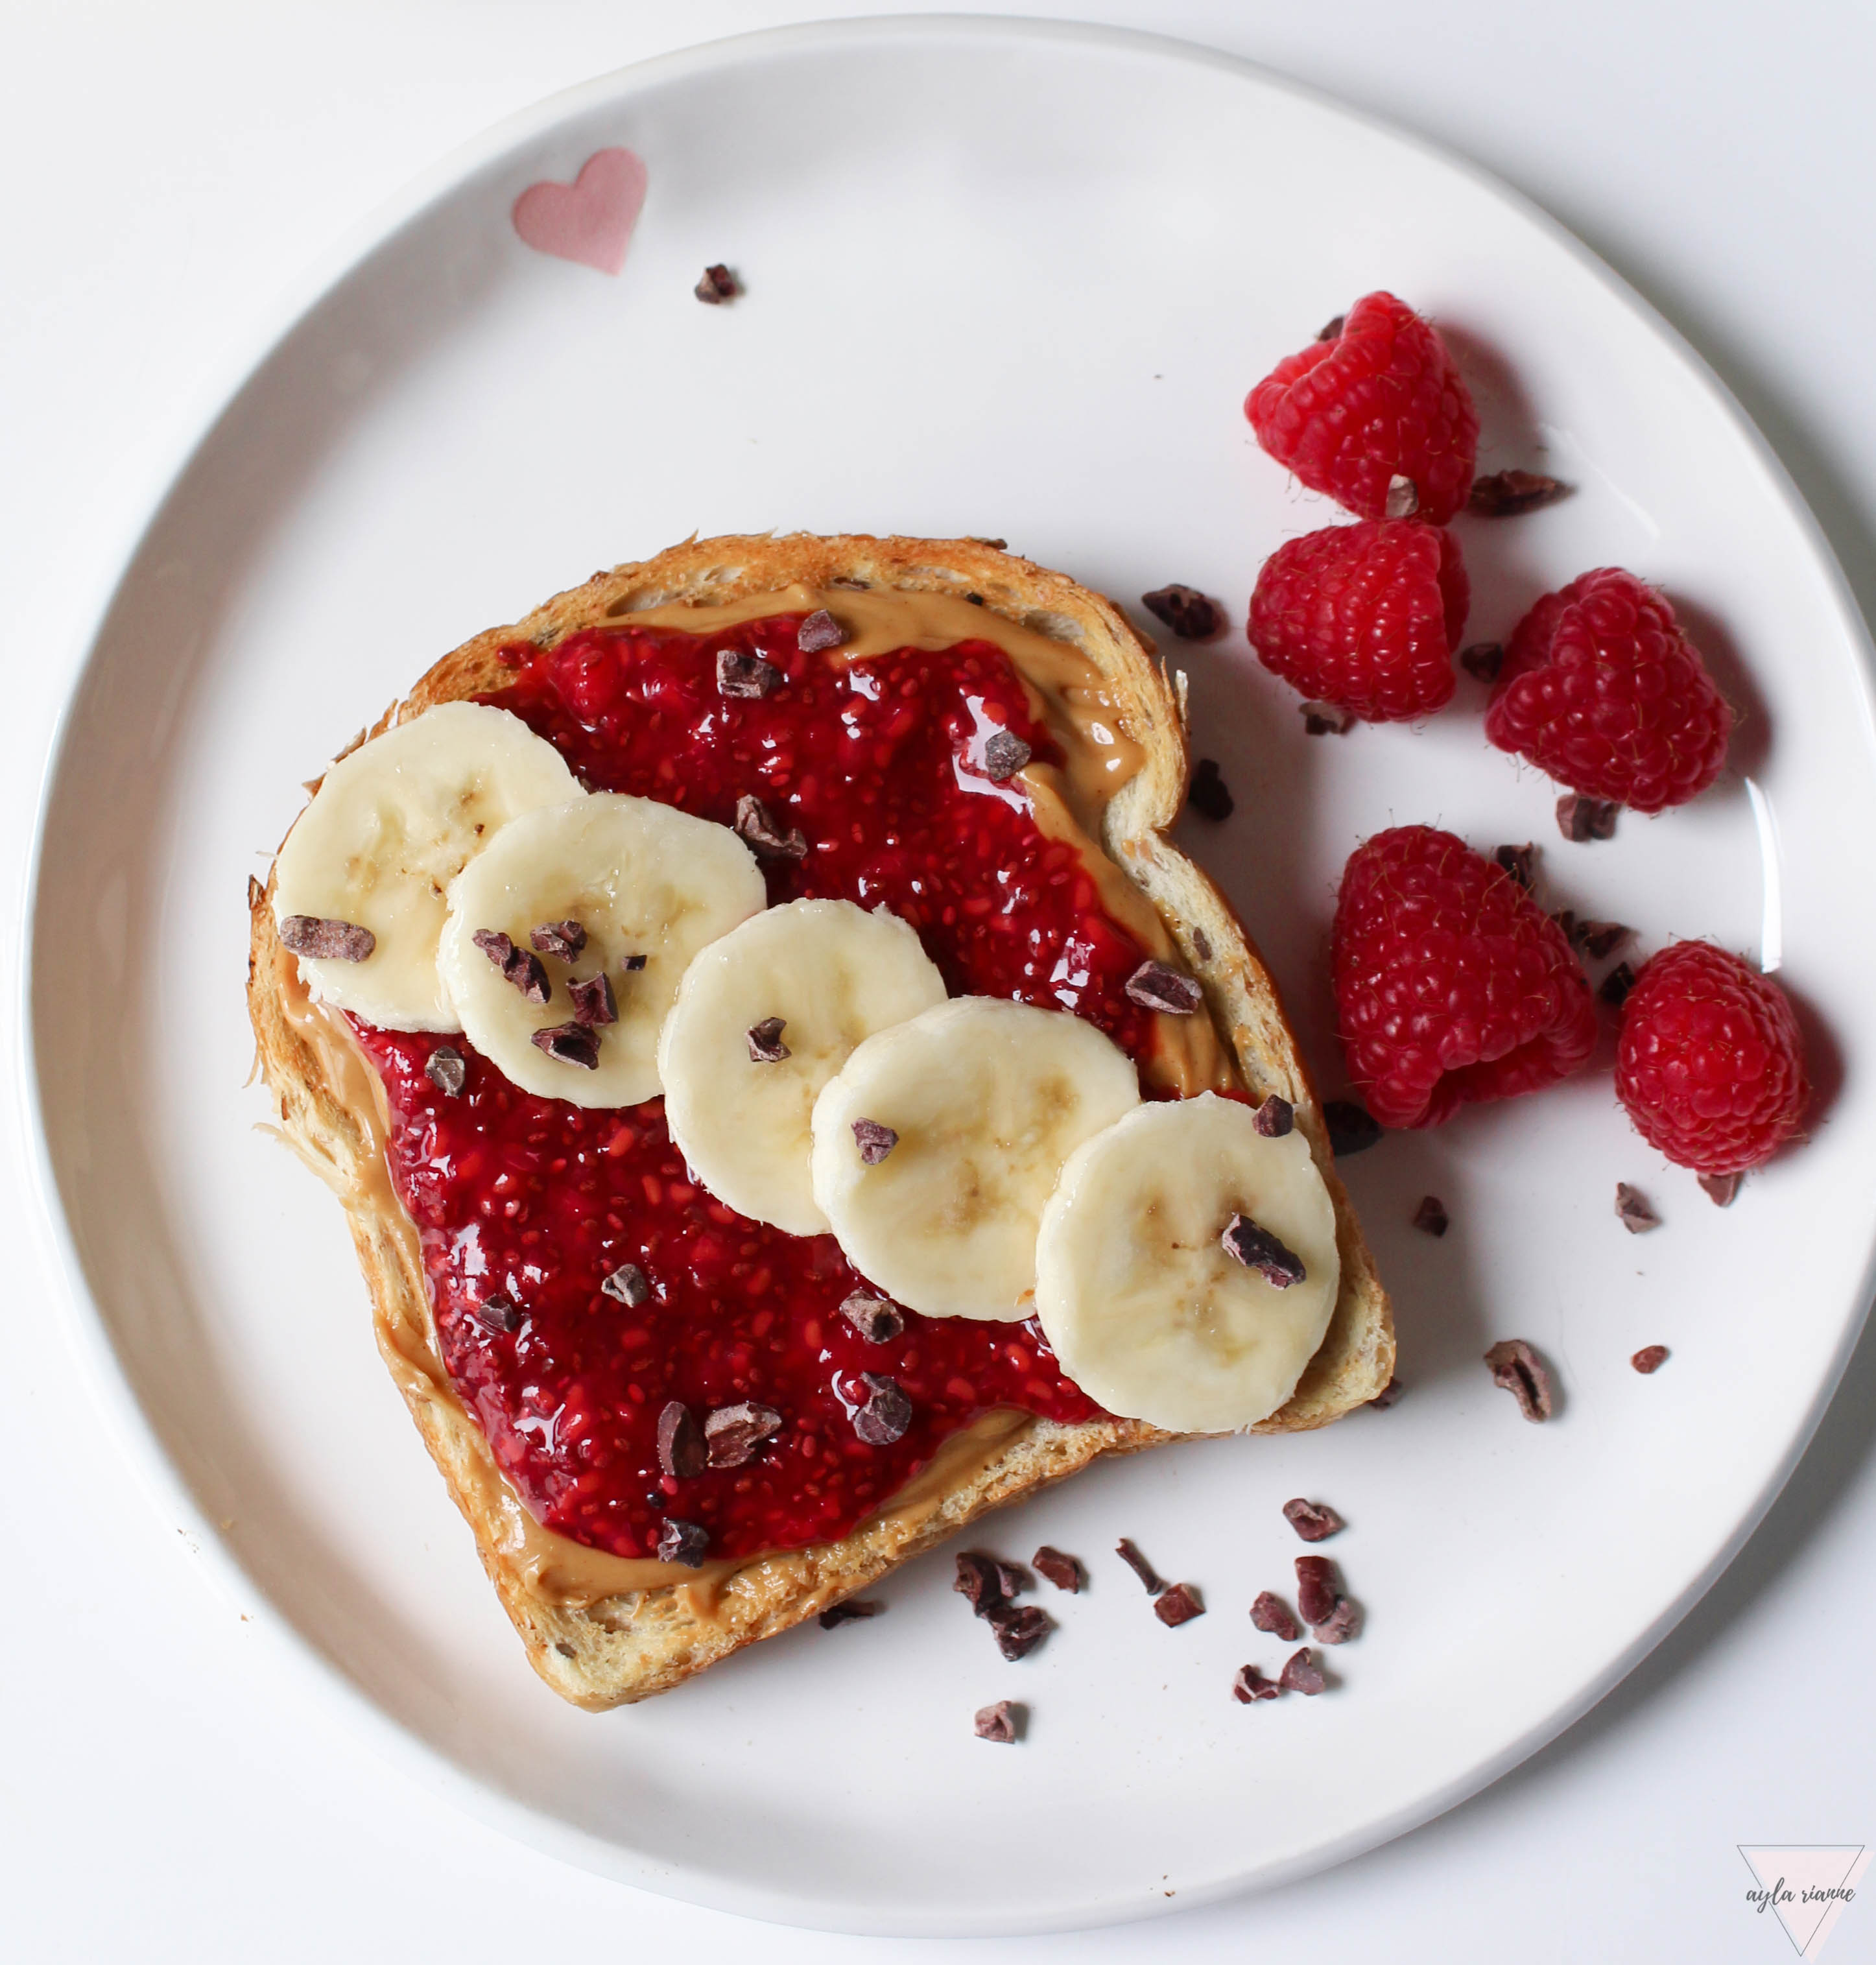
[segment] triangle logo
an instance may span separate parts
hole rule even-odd
[[[1751,1845],[1736,1845],[1755,1880],[1755,1887],[1747,1892],[1748,1901],[1759,1915],[1769,1909],[1777,1918],[1798,1957],[1807,1960],[1817,1959],[1845,1910],[1857,1894],[1856,1887],[1870,1861],[1871,1853],[1865,1844]]]

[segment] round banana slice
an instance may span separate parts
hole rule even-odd
[[[464,869],[452,886],[438,959],[445,986],[467,1039],[522,1091],[593,1108],[634,1105],[657,1095],[657,1039],[685,970],[698,951],[764,907],[765,880],[751,852],[732,831],[658,802],[620,794],[599,793],[522,815]]]
[[[991,998],[956,999],[865,1040],[821,1092],[813,1112],[812,1190],[845,1254],[869,1279],[902,1304],[928,1315],[1001,1320],[1028,1315],[1039,1220],[1063,1164],[1078,1147],[1139,1104],[1138,1075],[1132,1061],[1094,1026],[1073,1015]]]
[[[437,954],[449,884],[507,822],[522,812],[575,798],[580,787],[558,752],[509,712],[461,701],[439,705],[375,738],[333,765],[284,841],[275,862],[275,914],[286,945],[300,954],[301,977],[318,998],[384,1028],[452,1032],[461,1028],[438,975]]]
[[[911,926],[886,911],[871,913],[844,899],[801,899],[772,908],[736,927],[699,954],[684,974],[659,1041],[658,1065],[671,1137],[712,1194],[743,1214],[800,1236],[827,1233],[830,1221],[814,1200],[811,1171],[811,1116],[818,1095],[863,1040],[946,1001],[945,983]]]
[[[1068,1162],[1042,1216],[1037,1249],[1036,1314],[1065,1372],[1110,1412],[1181,1433],[1233,1432],[1266,1418],[1287,1401],[1325,1333],[1339,1291],[1339,1266],[1334,1207],[1303,1134],[1261,1135],[1250,1107],[1207,1093],[1190,1100],[1142,1105],[1081,1147]]]

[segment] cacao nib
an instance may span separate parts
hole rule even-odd
[[[769,1017],[751,1026],[745,1034],[750,1061],[758,1063],[777,1063],[785,1060],[792,1054],[790,1047],[782,1040],[782,1032],[785,1028],[786,1020],[779,1017]]]
[[[965,1552],[956,1555],[953,1590],[965,1596],[975,1616],[984,1616],[1008,1597],[1002,1572],[1004,1567],[995,1558],[978,1552]]]
[[[604,1294],[632,1307],[641,1307],[649,1298],[651,1293],[650,1286],[642,1269],[636,1264],[627,1263],[620,1266],[604,1278],[600,1286]]]
[[[781,828],[763,801],[748,793],[738,797],[733,828],[759,858],[800,860],[807,855],[807,841],[798,828]]]
[[[489,929],[474,932],[472,942],[527,1001],[544,1005],[549,999],[551,988],[544,966],[535,954],[518,947],[507,934]]]
[[[375,935],[368,928],[334,918],[291,915],[279,923],[279,939],[291,952],[311,958],[360,962],[369,957],[375,949]]]
[[[1630,1362],[1633,1369],[1644,1375],[1650,1375],[1659,1368],[1670,1355],[1668,1347],[1658,1344],[1643,1347],[1633,1355]]]
[[[1277,1683],[1266,1679],[1258,1666],[1248,1664],[1239,1668],[1232,1681],[1232,1691],[1235,1700],[1245,1704],[1276,1698],[1282,1689]]]
[[[694,290],[695,298],[708,304],[719,305],[736,297],[741,290],[735,277],[725,265],[718,264],[707,267]]]
[[[1619,807],[1614,802],[1591,798],[1572,792],[1559,798],[1556,809],[1557,822],[1563,837],[1576,844],[1612,838]]]
[[[1214,822],[1222,822],[1230,817],[1235,809],[1235,801],[1216,761],[1206,757],[1199,760],[1193,772],[1187,794],[1187,805],[1200,816]]]
[[[1344,735],[1358,720],[1349,712],[1334,704],[1320,701],[1308,701],[1299,706],[1299,713],[1303,719],[1306,734],[1313,736],[1325,735]]]
[[[864,1117],[851,1123],[851,1127],[863,1163],[872,1166],[882,1162],[896,1147],[899,1137],[895,1129]]]
[[[1386,1410],[1398,1400],[1403,1388],[1397,1376],[1391,1376],[1387,1384],[1382,1391],[1366,1403],[1374,1410]]]
[[[1082,1579],[1082,1568],[1078,1559],[1046,1544],[1037,1549],[1032,1558],[1032,1568],[1055,1587],[1071,1594],[1079,1594]]]
[[[1436,1238],[1444,1237],[1450,1224],[1448,1215],[1439,1198],[1431,1195],[1423,1197],[1412,1218],[1412,1225],[1417,1229]]]
[[[1174,584],[1142,595],[1142,604],[1181,639],[1203,639],[1217,633],[1225,623],[1222,611],[1208,596],[1191,587]]]
[[[592,1028],[580,1023],[573,1022],[538,1030],[531,1034],[530,1041],[548,1056],[560,1062],[573,1064],[587,1069],[596,1069],[599,1061],[599,1037]]]
[[[905,1328],[903,1313],[891,1301],[862,1292],[855,1292],[845,1298],[840,1307],[842,1316],[864,1340],[870,1343],[885,1343],[899,1336]]]
[[[1298,1610],[1304,1622],[1312,1626],[1325,1622],[1332,1613],[1341,1594],[1334,1564],[1328,1558],[1316,1556],[1295,1558],[1294,1565],[1298,1584]]]
[[[1167,1626],[1175,1627],[1204,1614],[1204,1606],[1193,1586],[1183,1582],[1170,1587],[1158,1594],[1154,1603],[1155,1613]]]
[[[871,1618],[882,1613],[885,1606],[879,1601],[848,1599],[833,1606],[819,1614],[817,1620],[821,1629],[832,1629],[847,1622]]]
[[[1142,1007],[1171,1015],[1190,1015],[1197,1011],[1203,1000],[1203,992],[1197,981],[1151,959],[1143,963],[1128,977],[1123,988],[1129,999]]]
[[[660,1465],[666,1476],[681,1479],[690,1479],[702,1473],[708,1461],[704,1436],[688,1407],[681,1401],[669,1401],[660,1410],[657,1430],[657,1452]]]
[[[1534,864],[1537,851],[1534,844],[1527,843],[1521,847],[1504,844],[1497,847],[1493,856],[1495,862],[1527,892],[1531,892],[1534,884]]]
[[[1024,1708],[1006,1699],[978,1709],[974,1717],[974,1732],[976,1738],[1001,1744],[1016,1743],[1019,1739]]]
[[[719,695],[725,698],[756,699],[766,697],[783,680],[781,669],[755,654],[724,649],[718,651],[716,659],[716,686]]]
[[[1306,1271],[1302,1259],[1274,1233],[1241,1214],[1233,1214],[1220,1237],[1225,1251],[1245,1267],[1253,1269],[1274,1288],[1285,1289],[1306,1280]]]
[[[841,645],[849,638],[846,632],[826,609],[814,610],[803,619],[798,629],[796,639],[798,649],[805,653],[814,653]]]
[[[625,973],[640,973],[646,968],[648,958],[645,954],[632,954],[622,958],[620,966]]]
[[[779,1432],[783,1423],[781,1413],[772,1407],[746,1400],[708,1413],[702,1429],[708,1465],[717,1468],[733,1468],[747,1463],[763,1443]]]
[[[1346,1526],[1344,1519],[1332,1507],[1299,1497],[1284,1503],[1281,1512],[1302,1540],[1312,1544],[1334,1536]]]
[[[1625,960],[1617,964],[1605,978],[1597,992],[1600,999],[1611,1008],[1620,1008],[1625,1002],[1637,979],[1637,973],[1632,965]]]
[[[1384,517],[1391,519],[1402,519],[1414,517],[1419,510],[1420,497],[1412,479],[1398,473],[1389,478],[1384,505]]]
[[[667,1516],[661,1525],[656,1546],[656,1553],[659,1561],[693,1568],[702,1567],[709,1543],[708,1531],[700,1525]]]
[[[1325,1690],[1326,1680],[1315,1662],[1309,1648],[1306,1646],[1293,1654],[1283,1667],[1278,1682],[1281,1689],[1313,1696]]]
[[[1168,1587],[1139,1549],[1130,1539],[1123,1538],[1117,1542],[1116,1552],[1133,1571],[1148,1593],[1157,1595]]]
[[[1287,1136],[1293,1129],[1293,1108],[1290,1102],[1272,1093],[1256,1108],[1253,1121],[1254,1129],[1260,1136],[1274,1138]]]
[[[1323,1106],[1323,1116],[1333,1153],[1338,1158],[1350,1156],[1374,1146],[1383,1136],[1383,1129],[1361,1105],[1352,1100],[1331,1100]]]
[[[1020,1660],[1035,1648],[1054,1627],[1053,1620],[1040,1606],[1019,1606],[1004,1602],[985,1611],[985,1619],[991,1624],[999,1651],[1007,1660]]]
[[[1001,729],[991,736],[985,746],[983,768],[985,774],[992,782],[1004,783],[1029,764],[1033,754],[1030,745],[1012,732]]]
[[[1566,495],[1569,487],[1549,475],[1513,468],[1477,478],[1471,486],[1466,510],[1473,515],[1493,518],[1518,516]]]
[[[859,1375],[869,1390],[868,1401],[853,1413],[854,1430],[859,1439],[870,1445],[887,1446],[902,1437],[911,1422],[912,1407],[907,1396],[893,1377],[867,1372]]]
[[[587,941],[586,931],[581,923],[571,919],[538,925],[531,931],[528,941],[537,954],[551,956],[570,963],[582,952]]]
[[[1332,342],[1340,338],[1345,326],[1345,315],[1338,314],[1328,321],[1319,331],[1316,339],[1319,342]]]
[[[569,980],[568,989],[576,1023],[589,1028],[611,1025],[617,1021],[616,1001],[610,978],[602,972],[584,980]]]
[[[1294,1642],[1302,1633],[1302,1626],[1283,1600],[1273,1592],[1267,1590],[1259,1593],[1249,1613],[1254,1627],[1286,1642]]]
[[[1591,960],[1602,960],[1633,937],[1633,930],[1617,921],[1585,919],[1576,923],[1571,938]]]
[[[1723,1208],[1730,1206],[1736,1197],[1745,1177],[1740,1172],[1723,1175],[1702,1175],[1698,1177],[1698,1185],[1716,1205]]]
[[[445,1096],[454,1098],[461,1095],[466,1086],[467,1063],[461,1053],[452,1047],[444,1045],[432,1052],[426,1065],[426,1076]]]
[[[1482,642],[1469,645],[1460,651],[1458,660],[1462,668],[1477,680],[1489,684],[1495,681],[1502,667],[1506,651],[1503,644],[1494,642]]]
[[[1344,1597],[1339,1600],[1327,1619],[1312,1626],[1312,1635],[1317,1643],[1326,1645],[1338,1645],[1351,1640],[1359,1633],[1361,1617],[1358,1609],[1351,1600]]]
[[[512,1334],[519,1329],[523,1321],[523,1313],[512,1298],[504,1292],[493,1291],[483,1297],[475,1307],[474,1314],[484,1328],[493,1334]]]
[[[1614,1210],[1623,1226],[1633,1235],[1646,1233],[1660,1225],[1660,1218],[1646,1197],[1627,1182],[1618,1182],[1616,1189]]]
[[[1524,1339],[1511,1339],[1497,1342],[1484,1356],[1495,1384],[1513,1394],[1525,1419],[1535,1423],[1547,1420],[1553,1411],[1553,1397],[1549,1371],[1533,1348]]]

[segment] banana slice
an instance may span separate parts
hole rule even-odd
[[[801,1236],[827,1233],[830,1221],[814,1200],[811,1172],[811,1114],[818,1094],[863,1040],[946,1001],[945,984],[912,928],[895,915],[837,899],[801,899],[769,909],[731,931],[698,956],[685,973],[659,1041],[658,1063],[670,1134],[689,1163],[715,1196],[744,1215]]]
[[[698,951],[765,906],[766,882],[751,852],[731,830],[648,799],[601,793],[527,813],[511,822],[453,883],[438,957],[443,981],[465,1036],[522,1091],[593,1108],[634,1105],[657,1094],[657,1038],[684,971]]]
[[[1339,1289],[1335,1210],[1305,1138],[1294,1130],[1274,1138],[1259,1133],[1251,1108],[1206,1092],[1191,1100],[1143,1105],[1082,1146],[1068,1161],[1042,1215],[1037,1250],[1036,1314],[1065,1372],[1109,1411],[1184,1433],[1239,1430],[1267,1417],[1288,1399],[1327,1330]],[[1232,1238],[1248,1261],[1229,1252],[1222,1239],[1237,1220]]]
[[[451,1032],[461,1028],[436,972],[448,884],[499,831],[519,813],[576,797],[580,787],[556,749],[509,712],[471,703],[449,703],[390,729],[334,764],[283,844],[275,863],[275,915],[288,946],[300,953],[301,979],[320,999],[384,1028]]]
[[[821,1093],[813,1113],[812,1191],[846,1255],[871,1282],[902,1304],[928,1315],[1001,1320],[1029,1314],[1039,1220],[1064,1163],[1078,1146],[1139,1104],[1138,1074],[1131,1060],[1094,1025],[1072,1015],[997,999],[964,997],[939,1006],[864,1040]]]

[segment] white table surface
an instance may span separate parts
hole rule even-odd
[[[1216,1957],[1772,1960],[1790,1953],[1770,1918],[1752,1915],[1738,1842],[1875,1842],[1876,1336],[1867,1336],[1807,1456],[1758,1534],[1707,1599],[1622,1687],[1569,1733],[1466,1806],[1369,1856],[1270,1895],[1107,1931],[1023,1941],[886,1942],[766,1929],[631,1892],[516,1846],[433,1799],[300,1705],[137,1491],[75,1387],[22,1182],[16,1040],[8,1038],[0,1218],[14,1272],[0,1308],[0,1953],[22,1960],[498,1960],[551,1948],[598,1959],[670,1947],[760,1947],[766,1960]],[[72,629],[168,457],[294,276],[380,199],[487,122],[564,85],[664,49],[804,17],[920,9],[776,0],[4,0],[0,37],[0,590],[9,630],[0,766],[0,1010],[14,1031],[26,841],[50,729],[77,657]],[[1876,174],[1876,10],[1865,5],[1650,0],[1335,0],[1334,5],[1203,0],[1032,0],[1007,9],[1145,26],[1257,58],[1470,156],[1570,224],[1691,336],[1759,420],[1814,507],[1868,612],[1876,613],[1876,271],[1867,205]],[[1876,1907],[1855,1903],[1830,1941],[1833,1961],[1876,1957]]]

